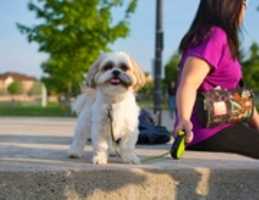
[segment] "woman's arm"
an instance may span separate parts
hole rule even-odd
[[[250,122],[250,124],[251,126],[259,131],[259,115],[255,106],[253,115]]]
[[[192,128],[192,124],[190,120],[194,105],[196,99],[197,91],[203,81],[209,72],[210,70],[210,66],[203,60],[195,57],[191,57],[189,58],[188,58],[183,68],[180,81],[176,96],[176,101],[177,109],[179,120],[176,130],[180,130],[183,129],[185,130],[187,135],[186,140],[187,143],[191,142],[193,138]]]

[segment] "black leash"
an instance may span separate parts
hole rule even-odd
[[[110,129],[112,140],[115,144],[119,145],[121,140],[121,138],[120,138],[116,140],[114,135],[113,122],[112,110],[112,106],[109,106],[108,109],[108,113],[107,114],[108,118],[110,121]]]
[[[118,145],[120,144],[121,138],[120,138],[116,140],[114,135],[113,122],[112,110],[112,106],[109,106],[107,110],[107,116],[110,122],[110,127],[111,137],[113,142]],[[146,162],[160,159],[164,158],[168,155],[170,155],[170,152],[168,152],[161,154],[162,155],[147,157],[149,158],[143,159],[141,161],[142,163]],[[115,152],[119,155],[120,155],[117,151]]]
[[[170,157],[177,160],[181,158],[183,155],[185,151],[185,135],[186,135],[184,131],[180,130],[181,131],[177,131],[175,140],[174,141],[169,151],[166,152],[156,156],[152,156],[148,158],[142,160],[142,162],[146,162],[150,161],[163,159],[170,155]]]
[[[151,156],[147,158],[141,160],[142,164],[143,163],[156,160],[166,159],[168,155],[175,159],[180,159],[180,157],[184,154],[185,148],[185,133],[182,131],[180,131],[176,134],[177,136],[169,151],[167,151],[159,155],[155,156]],[[120,138],[116,140],[114,135],[113,122],[112,110],[112,106],[109,106],[107,112],[108,110],[107,116],[110,122],[110,129],[112,140],[115,144],[119,145],[121,140],[121,138]],[[115,152],[119,155],[120,155],[117,151]]]
[[[151,156],[147,158],[142,159],[141,162],[143,163],[151,161],[158,160],[166,159],[169,154],[170,156],[170,151],[166,151],[168,152],[165,152],[156,156]]]

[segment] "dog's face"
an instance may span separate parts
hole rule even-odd
[[[94,88],[100,87],[104,88],[108,88],[112,90],[121,92],[131,90],[135,91],[141,88],[145,83],[145,76],[143,72],[133,59],[129,57],[126,53],[120,52],[110,53],[102,54],[98,59],[91,67],[88,73],[87,80],[87,86]]]

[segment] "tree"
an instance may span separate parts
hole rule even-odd
[[[173,54],[168,62],[165,66],[165,74],[164,85],[167,86],[173,81],[175,82],[177,81],[178,71],[178,67],[180,59],[180,55],[178,53],[174,53],[176,54]]]
[[[63,95],[68,98],[73,94],[79,92],[80,85],[84,79],[85,74],[90,66],[102,51],[109,51],[109,44],[113,43],[119,38],[123,38],[127,36],[129,32],[129,18],[136,8],[137,0],[130,0],[126,3],[122,0],[36,0],[30,2],[28,5],[29,10],[35,13],[39,20],[39,25],[29,26],[17,24],[19,30],[26,35],[29,42],[37,42],[39,45],[39,51],[47,53],[49,56],[48,60],[40,65],[44,73],[42,80],[50,91]],[[125,8],[125,15],[120,19],[116,21],[113,20],[112,9]]]
[[[19,94],[21,94],[23,91],[22,83],[18,81],[13,81],[7,88],[8,93],[12,95]]]
[[[34,82],[32,87],[30,91],[29,90],[28,95],[41,95],[42,89],[42,83],[38,81]]]
[[[254,42],[251,46],[250,48],[249,57],[242,62],[243,67],[244,79],[245,83],[248,87],[253,89],[254,91],[259,92],[259,48],[258,44]]]
[[[139,92],[138,90],[138,100],[148,100],[152,99],[154,88],[154,82],[153,80],[149,82],[148,82],[144,85],[145,86],[141,88]]]

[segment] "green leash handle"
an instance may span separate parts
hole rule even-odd
[[[144,163],[150,161],[158,160],[163,159],[168,155],[172,155],[170,156],[175,159],[180,159],[180,157],[184,154],[185,150],[185,132],[181,130],[182,131],[179,131],[175,134],[177,135],[174,142],[171,147],[169,153],[168,151],[162,154],[156,156],[152,156],[148,158],[142,160],[141,162]]]
[[[176,159],[180,159],[184,153],[185,151],[185,132],[182,130],[176,132],[176,137],[174,142],[171,147],[170,152],[172,158]]]

